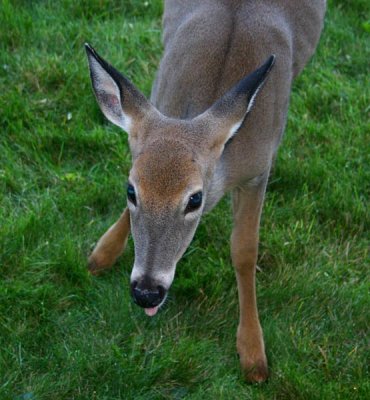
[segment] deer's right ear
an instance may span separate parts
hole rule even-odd
[[[130,135],[134,123],[143,118],[152,106],[142,93],[125,77],[103,59],[98,54],[87,42],[85,45],[89,64],[90,73],[93,89],[99,105],[102,111],[108,120],[125,130]]]
[[[211,139],[208,139],[211,148],[221,151],[226,143],[234,136],[243,124],[247,114],[251,111],[256,97],[267,78],[275,62],[275,56],[271,55],[265,62],[265,63],[241,80],[227,92],[206,111],[194,119],[202,123],[207,122],[211,128],[210,131]]]

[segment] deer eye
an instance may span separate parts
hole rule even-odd
[[[185,210],[185,213],[188,213],[197,210],[201,206],[202,202],[202,192],[200,191],[190,196],[188,203]]]
[[[136,206],[137,202],[136,201],[136,196],[134,187],[130,184],[128,184],[127,187],[127,196],[128,200]]]

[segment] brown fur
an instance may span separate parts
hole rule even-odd
[[[119,219],[100,239],[95,247],[93,254],[89,258],[89,269],[92,274],[97,274],[103,270],[112,266],[115,261],[123,252],[125,248],[130,230],[130,222],[128,209],[126,208]]]
[[[175,141],[167,140],[162,140],[154,141],[150,146],[146,147],[144,152],[137,157],[133,170],[136,175],[135,180],[140,188],[140,198],[145,206],[153,209],[157,209],[164,206],[171,207],[177,206],[182,198],[182,194],[186,188],[197,184],[197,179],[199,176],[199,170],[190,153],[184,150],[182,146]],[[166,199],[165,203],[162,201],[165,193]]]
[[[160,284],[167,289],[172,282],[175,265],[190,243],[201,215],[184,212],[190,194],[202,190],[204,197],[201,212],[209,212],[226,191],[232,191],[234,224],[231,240],[231,253],[237,279],[240,309],[240,318],[237,336],[237,347],[246,379],[253,382],[266,380],[268,372],[263,337],[258,315],[255,288],[255,280],[260,218],[268,176],[285,127],[292,80],[303,68],[315,50],[321,31],[326,4],[325,0],[287,0],[273,2],[269,0],[169,0],[165,2],[164,23],[164,53],[152,93],[152,104],[146,101],[136,88],[87,46],[90,68],[95,93],[102,110],[109,119],[127,131],[133,159],[130,180],[135,187],[138,205],[130,204],[130,220],[135,243],[135,264],[131,279],[140,282],[151,282],[152,286]],[[117,223],[101,238],[89,259],[91,271],[96,271],[110,267],[123,250],[130,229],[127,208]],[[258,70],[244,79],[272,54],[276,55],[275,67],[269,60]],[[251,105],[251,101],[266,79],[266,84],[256,98],[253,110],[245,116]]]

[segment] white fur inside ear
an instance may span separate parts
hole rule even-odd
[[[254,104],[254,102],[260,87],[259,87],[252,96],[250,100],[247,108],[247,112],[245,113],[248,113],[252,108]]]
[[[260,85],[257,88],[251,98],[248,104],[248,105],[247,109],[246,114],[251,110],[254,104],[254,102],[259,91],[263,85],[264,81],[262,81]]]
[[[253,94],[248,104],[246,112],[241,120],[231,126],[227,140],[228,140],[234,136],[239,129],[243,123],[247,114],[250,112],[253,106],[257,95],[263,85],[264,81],[262,81]]]
[[[225,143],[234,136],[239,129],[243,122],[245,118],[245,116],[243,116],[243,118],[236,123],[231,126],[228,134],[227,139]]]
[[[125,130],[129,134],[133,120],[123,111],[122,107],[120,91],[118,86],[112,77],[108,73],[91,55],[89,58],[90,69],[92,74],[92,82],[98,103],[102,111],[108,120]]]

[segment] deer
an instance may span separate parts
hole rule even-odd
[[[135,303],[144,309],[148,316],[154,316],[163,304],[175,275],[176,266],[191,242],[203,214],[210,212],[226,193],[231,192],[233,220],[231,239],[231,259],[236,276],[240,317],[236,335],[237,349],[243,374],[248,382],[264,382],[268,377],[268,366],[256,298],[256,269],[258,253],[260,219],[268,180],[285,129],[292,82],[300,73],[316,49],[322,28],[326,6],[326,0],[258,0],[166,0],[164,4],[163,27],[164,53],[160,63],[149,100],[121,73],[101,57],[91,45],[85,44],[93,91],[100,109],[107,119],[127,133],[132,162],[127,185],[127,206],[119,218],[98,241],[88,260],[88,270],[94,275],[111,267],[123,252],[130,232],[133,236],[135,259],[130,278],[130,292]]]

